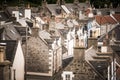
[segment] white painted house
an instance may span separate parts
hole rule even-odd
[[[25,60],[24,62],[24,57],[21,45],[21,43],[19,40],[18,43],[16,50],[14,59],[13,63],[11,67],[11,80],[15,80],[14,79],[15,76],[16,80],[24,80],[24,70],[25,62],[24,64]],[[15,74],[15,75],[14,76],[14,74]]]
[[[6,48],[5,53],[6,59],[10,61],[11,62],[10,69],[10,80],[24,80],[24,75],[25,71],[24,73],[25,62],[24,64],[25,60],[24,62],[24,56],[21,45],[21,41],[19,39],[18,41],[12,40],[3,40],[5,41],[0,41],[0,43],[4,44],[2,43],[4,43]]]

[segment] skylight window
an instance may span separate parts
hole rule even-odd
[[[12,30],[9,31],[12,32],[15,36],[15,32]]]

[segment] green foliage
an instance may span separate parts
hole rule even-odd
[[[112,5],[115,9],[118,5],[119,3],[120,5],[120,0],[90,0],[90,4],[92,5],[93,4],[95,8],[101,8],[110,7],[110,6],[112,2]]]
[[[88,0],[86,1],[90,1],[90,4],[95,6],[95,8],[100,8],[109,7],[112,3],[112,5],[115,9],[119,4],[120,6],[120,0]],[[6,0],[9,6],[10,5],[17,6],[22,3],[19,1],[22,1],[23,4],[28,4],[29,3],[33,6],[40,6],[42,1],[42,0]],[[57,0],[47,0],[48,3],[51,4],[49,3],[54,3],[55,4]],[[73,0],[65,0],[66,3],[72,3],[75,1]],[[86,0],[79,0],[79,2],[85,2]],[[1,5],[5,0],[0,0]]]

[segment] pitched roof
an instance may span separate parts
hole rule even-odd
[[[66,39],[67,37],[67,35],[69,31],[70,30],[62,29],[57,30],[60,32],[61,36],[64,36],[62,37]]]
[[[52,39],[50,38],[51,34],[50,34],[45,30],[43,30],[39,32],[39,36],[43,39]]]
[[[110,16],[108,15],[103,17],[108,21],[108,23],[112,24],[116,24],[117,22]]]
[[[48,4],[47,7],[49,11],[50,11],[52,15],[58,15],[59,14],[59,10],[57,14],[57,10],[60,9],[62,8],[58,5],[56,4]]]
[[[96,16],[95,17],[96,21],[99,25],[103,25],[108,23],[111,24],[116,24],[117,22],[109,15],[106,16],[98,15]]]
[[[1,29],[5,31],[2,31],[4,36],[6,40],[16,40],[21,38],[21,37],[15,28],[13,24],[9,24],[5,25],[3,25],[1,26],[5,29]]]
[[[112,14],[113,17],[119,22],[120,22],[120,14]]]
[[[6,48],[5,54],[6,52],[5,56],[6,54],[6,59],[10,61],[12,63],[13,63],[16,51],[18,42],[15,40],[0,40],[0,44],[3,43],[7,44],[6,45],[5,44]]]
[[[85,9],[87,9],[89,7],[88,4],[84,3],[80,3],[76,5],[76,4],[71,3],[68,3],[64,5],[68,8],[68,10],[72,11],[71,12],[75,10],[76,7],[78,10],[79,11]]]
[[[116,38],[118,40],[120,40],[120,34],[119,36],[120,32],[120,25],[115,26],[112,30],[111,30],[102,36],[97,40],[100,42],[104,41],[103,40],[106,36],[106,34],[110,36],[111,36],[113,30],[115,30]]]
[[[4,13],[6,12],[0,12],[0,21],[4,21],[8,20],[8,16]]]

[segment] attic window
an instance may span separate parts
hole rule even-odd
[[[69,71],[64,71],[62,74],[62,76],[63,80],[73,80],[74,75],[73,72]]]

